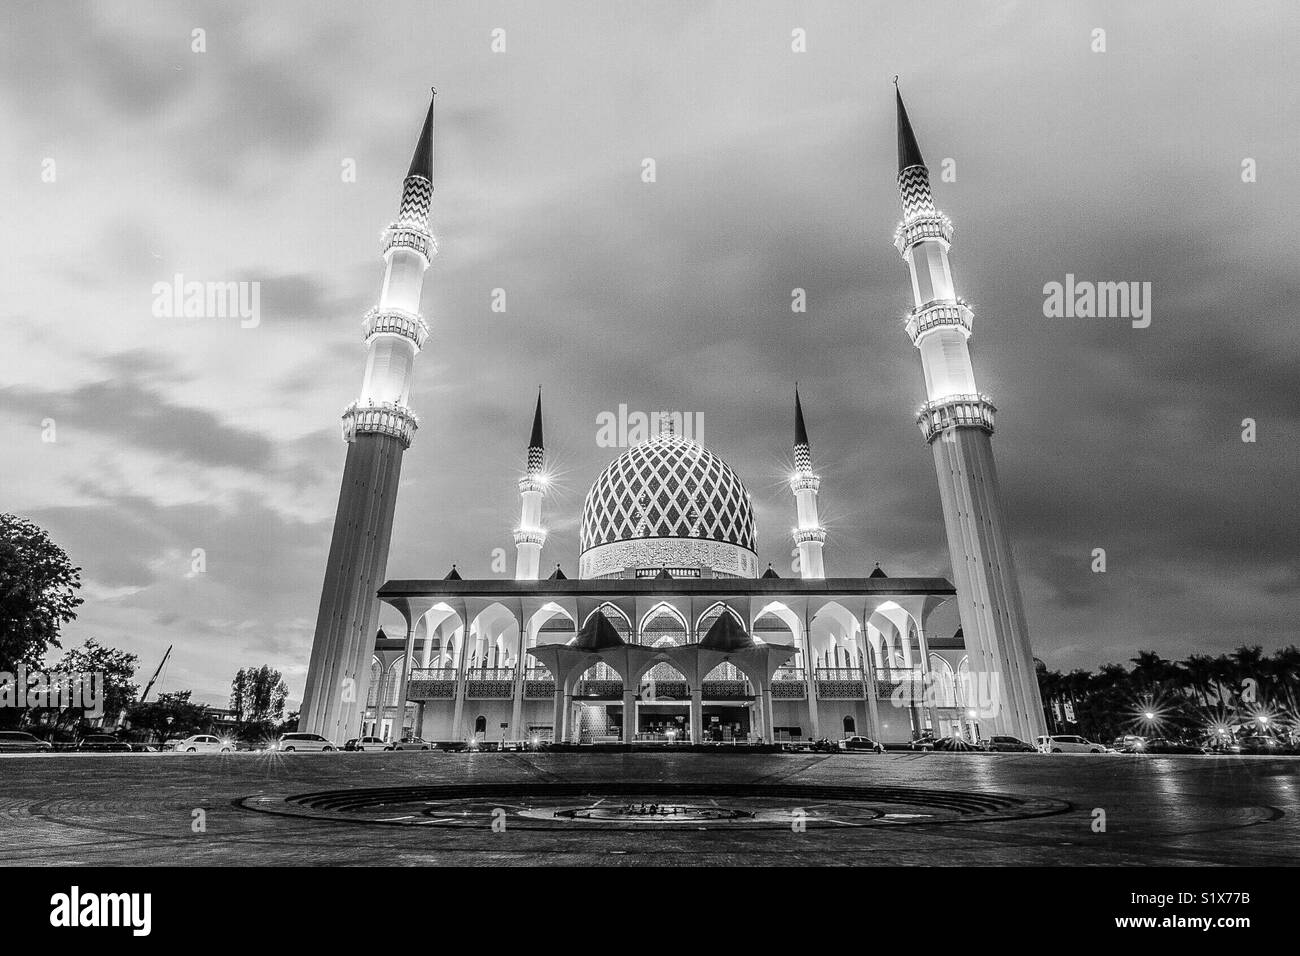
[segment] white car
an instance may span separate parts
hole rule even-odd
[[[1036,737],[1036,744],[1038,751],[1044,753],[1104,753],[1106,749],[1104,745],[1090,741],[1085,737],[1074,735],[1052,735]]]
[[[357,751],[382,751],[391,749],[390,743],[378,737],[372,736],[358,738],[353,748]]]
[[[211,735],[198,734],[188,737],[175,743],[171,748],[176,752],[201,753],[228,753],[234,749],[233,743],[228,740],[223,740]]]
[[[281,736],[276,746],[276,750],[283,752],[310,752],[333,751],[337,750],[336,746],[324,737],[318,734],[306,733],[286,733]]]

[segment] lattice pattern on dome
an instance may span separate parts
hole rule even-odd
[[[750,497],[742,482],[722,460],[698,443],[675,434],[661,434],[629,449],[605,469],[590,489],[586,500],[580,533],[580,546],[583,551],[611,542],[646,537],[702,538],[729,543],[755,551],[755,523]]]

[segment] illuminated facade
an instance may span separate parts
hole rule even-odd
[[[993,407],[977,393],[966,347],[971,311],[953,294],[946,256],[952,226],[933,208],[926,171],[898,99],[903,217],[897,247],[911,268],[918,306],[906,326],[921,354],[929,400],[920,420],[938,466],[956,579],[890,577],[878,568],[867,578],[826,577],[817,476],[801,396],[795,393],[792,543],[799,559],[791,578],[760,567],[753,500],[741,479],[720,457],[668,424],[619,455],[596,477],[584,502],[575,579],[556,569],[541,579],[547,477],[540,392],[521,476],[514,580],[463,580],[455,569],[443,580],[392,580],[378,586],[385,565],[377,537],[359,538],[343,515],[383,508],[348,484],[357,443],[382,438],[397,457],[411,436],[352,427],[344,490],[313,652],[304,727],[340,741],[358,735],[419,736],[431,742],[554,740],[576,743],[770,742],[863,734],[886,743],[904,743],[926,733],[975,737],[996,732],[1034,737],[1037,690],[1030,699],[1019,671],[1028,643],[988,445]],[[401,320],[368,320],[368,342],[383,338],[395,380],[381,393],[363,393],[399,418],[405,411],[411,361],[427,333],[418,315],[418,284],[428,254],[390,243],[389,252],[410,261]],[[406,621],[404,638],[375,637],[377,601],[364,601],[367,585]],[[344,674],[353,675],[359,697],[333,721],[322,697]],[[931,614],[957,594],[963,627],[952,637],[931,634]],[[396,469],[382,491],[389,524],[396,490]],[[427,237],[427,200],[420,212]],[[349,589],[336,601],[333,586]]]

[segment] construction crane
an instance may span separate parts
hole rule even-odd
[[[172,651],[174,645],[169,645],[160,663],[145,687],[140,698],[139,703],[143,704],[146,700],[151,690],[168,660]]]

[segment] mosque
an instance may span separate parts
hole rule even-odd
[[[537,398],[522,478],[514,580],[466,580],[454,569],[442,580],[385,579],[401,459],[419,424],[408,403],[414,363],[430,332],[419,308],[424,276],[437,249],[429,221],[434,190],[432,99],[404,187],[398,217],[384,235],[384,272],[379,301],[362,322],[368,358],[360,397],[342,416],[347,455],[299,726],[339,742],[361,735],[445,741],[606,743],[632,745],[767,743],[860,735],[899,744],[927,734],[976,738],[1005,733],[1030,741],[1045,730],[1018,580],[992,456],[995,406],[977,389],[968,346],[973,312],[955,291],[948,261],[953,225],[934,205],[928,174],[900,95],[897,99],[900,192],[904,212],[893,241],[910,272],[916,305],[902,328],[920,354],[927,396],[916,421],[935,460],[954,579],[890,576],[878,567],[867,578],[827,577],[818,511],[819,478],[799,393],[794,394],[792,495],[797,578],[759,568],[753,500],[740,476],[671,417],[604,467],[582,505],[577,575],[541,574],[548,483],[541,394]],[[931,614],[947,601],[955,601],[962,625],[954,636],[931,633]],[[377,629],[380,600],[400,612],[406,632],[394,638]]]

